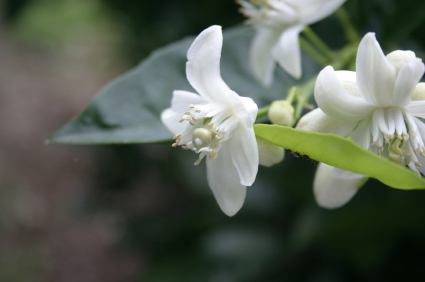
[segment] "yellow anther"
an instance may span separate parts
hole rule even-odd
[[[190,115],[190,112],[184,112],[185,115]]]
[[[176,147],[178,144],[177,143],[173,143],[172,146],[172,147]]]
[[[182,146],[182,149],[187,150],[190,148],[186,146]]]
[[[415,162],[415,165],[419,167],[423,167],[422,166],[419,162]]]
[[[196,166],[200,164],[201,160],[202,159],[199,159],[195,161],[194,164]]]

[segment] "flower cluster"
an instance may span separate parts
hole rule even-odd
[[[425,149],[424,145],[425,131],[425,125],[416,117],[425,117],[424,84],[419,82],[424,73],[424,63],[411,51],[395,51],[385,56],[373,33],[367,33],[359,44],[356,63],[356,72],[342,71],[335,71],[330,65],[322,70],[317,78],[314,95],[319,108],[304,116],[300,121],[297,128],[304,130],[325,132],[344,136],[352,132],[350,139],[362,147],[402,165],[406,165],[415,172],[425,172]],[[354,195],[363,176],[338,169],[325,168],[323,163],[317,172],[314,187],[317,200],[323,206],[332,208],[343,205]],[[343,184],[335,186],[334,181],[341,182],[348,180]],[[339,195],[338,200],[333,196]]]
[[[251,66],[254,77],[265,86],[270,86],[273,81],[273,75],[276,62],[287,72],[294,78],[299,79],[302,75],[300,46],[298,37],[300,33],[306,26],[316,22],[330,15],[346,1],[344,0],[241,0],[236,1],[242,6],[241,11],[248,19],[248,23],[253,25],[257,29],[257,33],[251,44],[250,55]]]

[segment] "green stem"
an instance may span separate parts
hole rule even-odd
[[[328,60],[332,60],[333,56],[333,52],[320,38],[309,26],[306,26],[302,33],[319,49]]]
[[[266,106],[261,108],[258,110],[257,116],[257,120],[258,119],[268,114],[269,108],[270,110],[270,106]]]
[[[328,61],[327,60],[324,56],[320,54],[305,40],[301,37],[299,38],[300,44],[302,49],[308,53],[311,57],[319,63],[323,65],[323,66],[327,66],[328,65]]]
[[[293,86],[295,87],[291,87],[288,91],[288,92],[287,96],[285,100],[291,104],[292,104],[295,99],[297,99],[299,90],[299,87],[297,86]]]
[[[357,32],[350,20],[348,15],[345,10],[341,7],[336,11],[336,15],[340,22],[342,26],[345,33],[346,37],[349,42],[358,44],[359,40],[359,37]]]

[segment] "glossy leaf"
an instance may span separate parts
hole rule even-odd
[[[315,160],[337,167],[372,177],[377,179],[385,184],[394,188],[405,189],[425,189],[425,179],[419,177],[412,171],[402,166],[396,164],[382,157],[376,155],[369,151],[363,149],[350,140],[334,135],[302,131],[292,128],[275,125],[258,124],[254,126],[256,136],[286,149],[289,149],[302,155],[306,155]]]
[[[160,114],[166,108],[170,107],[171,98],[173,90],[185,90],[195,92],[186,80],[185,68],[187,51],[195,38],[190,37],[156,51],[138,66],[111,82],[102,89],[83,112],[64,127],[53,134],[49,141],[53,143],[86,144],[158,143],[171,139],[172,135],[162,124],[160,120]],[[295,84],[302,84],[319,71],[321,67],[307,56],[303,56],[303,62],[304,78],[296,82],[281,69],[277,69],[274,83],[270,89],[264,88],[255,81],[251,74],[248,59],[248,50],[254,32],[250,27],[240,26],[224,32],[224,42],[221,61],[221,73],[223,78],[230,87],[240,95],[250,97],[260,106],[269,104],[273,100],[285,98],[288,88]]]

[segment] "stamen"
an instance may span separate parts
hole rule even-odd
[[[196,166],[200,164],[201,160],[202,159],[199,159],[195,161],[194,164]]]
[[[181,145],[182,149],[187,150],[190,148],[186,146],[182,146]]]
[[[192,103],[191,105],[190,103],[189,108],[195,108],[195,107]]]
[[[424,152],[420,152],[420,155],[423,157],[425,157],[425,156]]]
[[[218,152],[214,152],[213,157],[213,159],[216,159],[218,155]]]
[[[207,119],[209,117],[205,116],[202,116],[203,119]]]
[[[380,152],[382,153],[384,149],[384,147],[382,145],[380,148]]]
[[[194,110],[198,113],[200,113],[202,111],[199,109]]]
[[[176,139],[180,137],[181,135],[182,134],[178,134],[174,136],[173,139]]]
[[[416,156],[417,154],[418,156],[418,153],[416,149],[413,149],[413,150]]]
[[[412,134],[413,138],[416,138],[417,136],[417,132],[414,130],[412,130]]]
[[[422,166],[419,162],[415,162],[415,165],[419,167],[423,167]]]
[[[179,123],[181,123],[186,119],[182,118],[180,121],[179,119]]]
[[[219,142],[223,144],[228,140],[225,138],[219,141]]]
[[[177,143],[173,143],[172,146],[172,147],[176,147],[178,144]]]
[[[377,141],[375,141],[370,145],[373,146],[377,144]]]
[[[190,119],[189,122],[191,125],[195,125]]]
[[[195,117],[192,117],[193,122],[194,121],[198,121],[197,120]]]
[[[185,115],[190,115],[190,112],[184,112]]]

